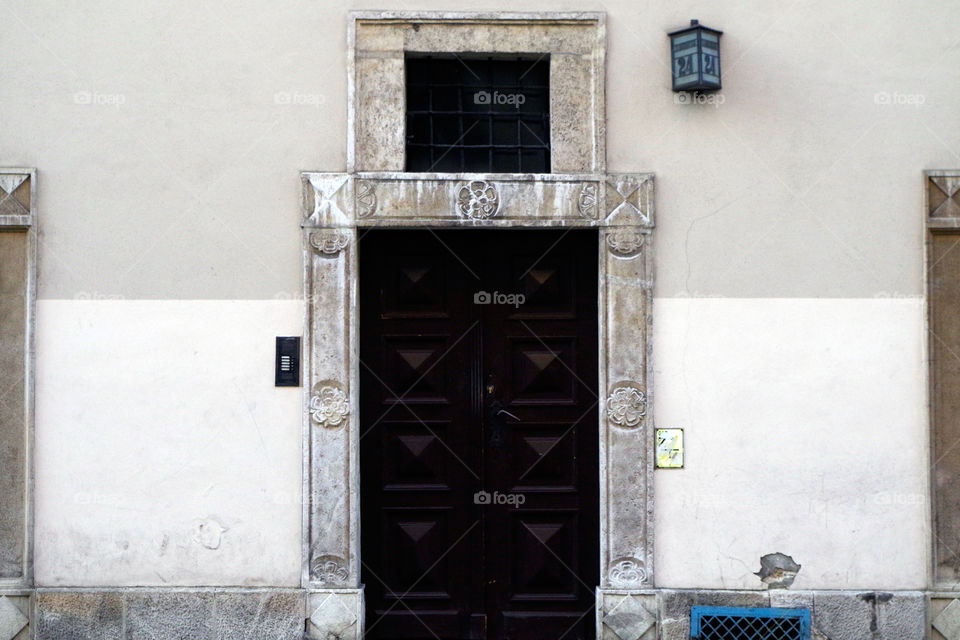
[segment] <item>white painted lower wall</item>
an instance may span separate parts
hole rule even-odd
[[[927,443],[923,341],[924,305],[922,299],[753,299],[657,298],[654,307],[655,407],[657,425],[686,428],[686,469],[656,471],[656,576],[660,587],[759,588],[759,556],[777,551],[789,554],[803,565],[795,589],[908,589],[924,587],[928,562]],[[273,387],[274,336],[302,333],[302,301],[40,300],[37,315],[36,581],[39,586],[210,585],[299,586],[301,535],[301,389]]]
[[[921,298],[835,299],[801,299],[659,298],[654,303],[655,410],[657,426],[686,428],[686,469],[655,472],[657,584],[666,587],[758,588],[759,556],[777,551],[792,555],[802,566],[794,589],[908,589],[925,587],[929,554],[928,456],[924,348],[924,302]]]
[[[254,585],[299,586],[301,547],[301,388],[274,388],[274,336],[302,334],[302,301],[39,300],[37,313],[36,516],[36,583],[41,586],[148,585]]]

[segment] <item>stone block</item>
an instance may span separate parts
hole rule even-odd
[[[239,638],[245,638],[271,640],[301,640],[303,636],[305,615],[305,605],[302,593],[288,592],[218,593],[215,598],[215,639],[220,640],[233,640]]]
[[[898,593],[878,592],[821,592],[814,595],[813,627],[823,635],[833,640],[903,640],[909,638],[924,638],[926,634],[926,601],[923,593],[903,592]]]
[[[0,640],[27,640],[30,635],[29,619],[30,613],[30,603],[29,596],[5,595],[0,595]]]
[[[78,593],[74,592],[39,592],[36,596],[36,640],[123,640],[123,604],[121,595],[117,593],[97,592]]]
[[[215,637],[214,624],[214,594],[207,592],[150,592],[134,592],[126,597],[127,607],[126,626],[124,636],[125,640],[207,640]]]
[[[363,598],[363,588],[315,591],[309,594],[307,608],[309,637],[319,640],[360,640],[363,636],[364,611]]]

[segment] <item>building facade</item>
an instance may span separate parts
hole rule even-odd
[[[854,639],[960,639],[960,492],[955,399],[960,389],[960,268],[953,253],[960,216],[960,121],[955,117],[960,49],[943,4],[905,10],[897,3],[764,5],[590,4],[363,6],[328,3],[133,6],[112,1],[81,9],[40,2],[13,8],[0,28],[6,61],[0,74],[0,376],[0,638],[601,638],[608,640],[750,637]],[[705,93],[672,92],[670,33],[693,19],[721,31],[722,90]]]

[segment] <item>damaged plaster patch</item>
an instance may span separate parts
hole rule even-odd
[[[223,535],[228,529],[214,518],[208,518],[198,524],[194,531],[193,540],[208,549],[215,550],[219,548],[221,544]]]
[[[779,552],[761,556],[761,570],[755,573],[769,589],[788,588],[792,585],[801,567],[792,557]]]

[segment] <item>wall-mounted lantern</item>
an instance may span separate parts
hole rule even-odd
[[[723,32],[700,25],[697,19],[693,19],[688,27],[668,33],[671,44],[671,55],[673,88],[675,92],[686,91],[701,92],[721,90],[721,77],[719,39]]]

